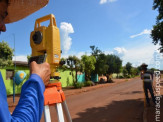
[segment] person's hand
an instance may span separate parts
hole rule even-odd
[[[48,63],[38,64],[34,61],[30,63],[30,72],[31,74],[35,74],[39,75],[42,79],[45,85],[48,84],[48,83],[50,79],[50,73],[51,75],[50,66]]]

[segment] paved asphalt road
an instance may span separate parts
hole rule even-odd
[[[99,88],[95,90],[90,91],[81,93],[76,95],[68,96],[67,98],[67,102],[73,121],[74,122],[142,122],[143,120],[143,116],[142,118],[143,112],[143,93],[142,82],[139,77],[135,79],[109,87],[105,87]],[[52,121],[54,121],[56,117],[55,114],[55,108],[51,106],[51,111]]]

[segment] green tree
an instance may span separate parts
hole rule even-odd
[[[76,73],[75,77],[76,83],[78,79],[77,78],[77,73],[78,71],[83,72],[83,64],[79,58],[75,56],[73,56],[74,65],[75,73]]]
[[[155,45],[158,44],[161,46],[159,49],[162,54],[163,52],[163,20],[162,22],[163,18],[163,0],[154,0],[153,5],[153,9],[156,10],[157,9],[159,13],[156,19],[156,25],[154,25],[151,33],[151,36],[153,40],[153,42]]]
[[[84,67],[83,68],[85,73],[85,77],[86,81],[89,81],[90,79],[91,74],[94,69],[95,71],[95,67],[96,59],[94,56],[91,56],[83,55],[81,58],[82,63]]]
[[[137,68],[140,73],[142,69],[141,66],[138,66]]]
[[[12,58],[14,55],[13,54],[14,50],[11,48],[7,42],[2,41],[1,43],[0,41],[0,67],[10,66],[13,65]]]
[[[150,69],[153,73],[155,73],[153,72],[158,70],[154,68],[150,68]]]
[[[140,74],[138,73],[140,72],[138,68],[132,67],[131,71],[131,75],[134,77]]]
[[[98,75],[106,74],[107,71],[109,67],[107,64],[107,56],[103,53],[102,53],[98,55],[96,61],[95,65],[95,69],[94,74],[100,74]]]
[[[127,77],[128,71],[127,72],[126,67],[123,67],[123,76],[126,77]]]
[[[122,70],[122,61],[117,55],[115,58],[115,65],[116,63],[115,68],[115,73],[117,73],[117,78],[118,76],[118,75]]]
[[[32,56],[31,55],[27,55],[27,59],[28,63],[29,61]]]
[[[110,54],[112,55],[108,54],[110,55],[107,55],[107,60],[106,65],[107,63],[108,67],[106,74],[107,80],[108,82],[111,78],[108,77],[114,73],[120,73],[122,65],[122,61],[118,56],[114,55]]]
[[[95,66],[95,70],[91,73],[95,75],[96,74],[100,75],[105,74],[108,68],[108,65],[106,64],[107,58],[105,54],[103,53],[102,52],[100,49],[99,50],[97,46],[96,48],[93,44],[93,46],[90,46],[91,50],[92,50],[91,55],[95,57],[96,61]]]
[[[90,46],[90,47],[92,51],[91,53],[94,57],[95,55],[96,60],[99,55],[100,54],[103,52],[99,49],[97,49],[99,48],[94,46],[94,45],[92,46]]]
[[[78,71],[82,72],[83,70],[83,65],[81,61],[78,57],[74,56],[69,56],[67,59],[67,64],[70,70],[71,70],[71,74],[73,78],[73,82],[76,83],[77,83],[77,73]],[[75,71],[75,79],[74,81],[74,76],[73,71]]]
[[[129,76],[130,75],[131,75],[132,64],[129,62],[127,62],[126,66],[125,66]]]
[[[68,68],[68,66],[64,64],[60,65],[59,65],[58,69],[63,72],[67,70]],[[66,64],[66,58],[61,58],[60,61],[64,61]]]
[[[115,63],[115,57],[117,56],[113,55],[107,55],[107,65],[109,66],[107,72],[108,75],[110,75],[114,73],[115,71],[116,64]]]

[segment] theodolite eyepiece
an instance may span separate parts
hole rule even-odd
[[[36,44],[40,44],[42,41],[43,37],[42,36],[42,32],[38,31],[36,31],[32,38],[33,38],[34,43]]]

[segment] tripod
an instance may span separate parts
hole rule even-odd
[[[58,117],[58,122],[63,122],[65,121],[64,116],[65,115],[66,118],[68,122],[72,122],[72,121],[67,105],[65,99],[66,101],[64,93],[62,90],[61,83],[57,81],[58,82],[51,83],[47,85],[44,93],[44,110],[45,122],[51,122],[50,111],[49,106],[56,106],[57,113]],[[62,113],[64,112],[64,114]]]

